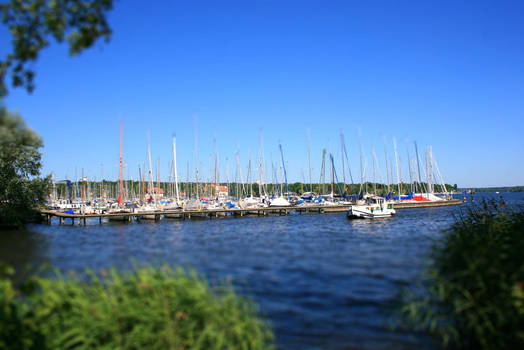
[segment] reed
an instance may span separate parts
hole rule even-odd
[[[200,349],[273,349],[273,334],[267,322],[259,318],[255,305],[249,299],[236,295],[230,285],[223,284],[215,288],[210,287],[204,278],[193,271],[186,272],[182,269],[140,267],[129,273],[122,273],[113,268],[107,271],[101,270],[99,274],[88,272],[88,277],[80,279],[73,274],[66,277],[57,274],[54,278],[31,277],[20,286],[15,287],[12,281],[13,269],[3,266],[3,277],[0,281],[0,349]]]
[[[402,321],[410,327],[428,332],[439,339],[445,347],[468,349],[503,349],[524,348],[524,258],[524,207],[509,209],[502,203],[484,201],[480,205],[468,208],[460,215],[451,229],[445,233],[444,239],[434,243],[431,255],[431,264],[426,274],[422,288],[403,294]]]

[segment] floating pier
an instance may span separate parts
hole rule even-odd
[[[426,201],[418,202],[407,202],[395,203],[394,206],[395,209],[401,209],[420,208],[437,207],[448,206],[452,206],[459,205],[463,203],[463,201],[459,199],[453,199],[449,200],[437,201],[424,202]]]
[[[334,213],[347,212],[350,206],[349,204],[329,206],[320,205],[300,206],[274,207],[236,209],[213,209],[191,210],[182,210],[178,209],[151,211],[109,213],[95,214],[73,214],[65,213],[53,210],[41,210],[41,214],[45,217],[47,222],[51,223],[52,217],[57,217],[60,224],[64,224],[67,219],[73,225],[77,219],[79,224],[86,224],[87,219],[98,219],[101,224],[104,218],[111,219],[118,219],[124,222],[130,222],[134,219],[138,221],[144,220],[144,216],[154,216],[156,222],[166,215],[178,216],[182,219],[189,219],[197,217],[202,218],[216,218],[226,216],[254,216],[281,215],[288,215],[292,212],[297,214],[324,213]],[[462,204],[462,200],[450,200],[435,202],[430,202],[402,203],[394,204],[394,209],[422,208],[433,207],[449,206]]]

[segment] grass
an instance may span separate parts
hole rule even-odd
[[[509,209],[502,203],[484,201],[479,205],[465,210],[450,230],[446,232],[443,240],[435,243],[431,255],[432,263],[425,276],[422,291],[405,293],[401,313],[404,325],[427,332],[439,339],[444,347],[464,349],[524,349],[524,207]]]
[[[3,277],[0,281],[0,349],[206,349],[273,349],[273,334],[267,323],[259,317],[255,306],[250,300],[236,295],[231,286],[225,284],[212,289],[204,279],[193,271],[186,272],[182,269],[140,267],[129,273],[120,273],[115,268],[95,274],[89,271],[87,280],[78,278],[73,274],[66,277],[58,275],[52,278],[31,277],[22,285],[15,287],[11,279],[13,272],[11,268],[5,266],[1,268]]]

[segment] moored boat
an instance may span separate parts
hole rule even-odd
[[[353,205],[349,207],[347,214],[348,218],[365,218],[369,219],[376,218],[381,218],[390,217],[396,214],[395,210],[392,203],[388,203],[384,198],[377,196],[371,196],[366,199],[366,204],[357,205]]]

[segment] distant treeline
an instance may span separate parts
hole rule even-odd
[[[460,189],[461,191],[466,190],[470,190],[470,189],[480,193],[491,192],[524,192],[524,186],[511,186],[509,187],[493,187],[473,188],[462,188]]]
[[[427,192],[428,185],[424,183],[408,184],[393,184],[389,185],[369,182],[362,184],[335,183],[332,190],[332,185],[315,183],[311,185],[300,182],[288,184],[289,192],[300,194],[307,192],[313,192],[320,194],[351,195],[357,195],[362,193],[393,194],[398,194],[399,190],[403,194],[414,192]],[[58,182],[55,187],[55,193],[58,198],[71,198],[103,197],[114,198],[120,195],[120,185],[118,181],[89,182],[68,183]],[[260,196],[260,189],[258,183],[228,183],[219,183],[219,191],[227,191],[229,195],[237,197],[254,196]],[[144,197],[148,192],[148,184],[127,179],[124,183],[124,192],[126,197]],[[156,182],[153,184],[156,192],[172,196],[175,192],[173,182]],[[193,195],[197,193],[197,184],[193,182],[179,182],[178,187],[180,193],[184,195]],[[263,194],[278,194],[287,192],[285,184],[265,184]],[[214,184],[204,183],[198,183],[198,193],[205,196],[215,196]],[[457,185],[446,184],[446,191],[457,191]],[[445,192],[442,185],[434,185],[434,192]]]

